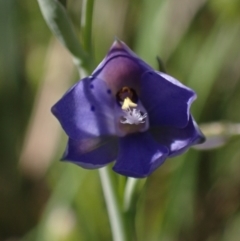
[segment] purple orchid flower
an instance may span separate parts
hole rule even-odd
[[[125,176],[140,178],[148,176],[168,158],[181,154],[193,145],[204,141],[204,137],[190,113],[190,106],[196,98],[195,92],[167,74],[153,70],[121,41],[117,40],[113,44],[107,55],[92,74],[78,82],[53,106],[52,111],[59,121],[69,138],[63,158],[84,168],[93,169],[102,167],[115,160],[114,171]]]

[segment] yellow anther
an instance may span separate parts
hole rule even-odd
[[[130,108],[130,107],[134,108],[132,107],[137,107],[137,104],[132,102],[130,98],[128,97],[127,96],[124,100],[124,101],[121,108],[124,110],[126,110]]]

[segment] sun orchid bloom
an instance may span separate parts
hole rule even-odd
[[[190,113],[190,106],[196,98],[195,92],[167,74],[154,70],[129,49],[123,42],[115,40],[107,55],[91,75],[79,81],[52,107],[52,111],[59,121],[69,138],[63,158],[84,168],[91,169],[100,168],[114,161],[113,171],[129,177],[142,178],[148,176],[168,158],[178,155],[186,151],[190,146],[203,142],[204,137]]]

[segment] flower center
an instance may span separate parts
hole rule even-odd
[[[145,123],[145,118],[146,120],[147,115],[145,112],[144,115],[141,111],[134,108],[135,109],[129,109],[131,108],[124,110],[123,120],[121,120],[119,121],[123,124],[132,124],[130,125],[134,124],[137,125],[143,123]]]
[[[117,101],[121,106],[123,102],[127,96],[131,101],[137,103],[138,99],[138,97],[134,89],[124,86],[126,87],[121,88],[117,93],[116,96]]]
[[[131,88],[127,87],[123,87],[117,94],[117,98],[118,102],[121,106],[121,107],[123,114],[120,120],[120,123],[124,124],[137,125],[144,123],[145,123],[145,119],[147,118],[147,113],[143,113],[139,108],[138,104],[136,103],[138,99],[138,97],[135,91]]]
[[[130,98],[128,97],[127,96],[124,100],[121,108],[123,109],[121,110],[127,110],[131,108],[137,107],[137,104],[132,102]]]

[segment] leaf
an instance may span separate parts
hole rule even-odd
[[[72,24],[68,16],[64,7],[59,1],[55,0],[38,0],[39,5],[44,18],[46,22],[50,29],[53,33],[58,39],[71,53],[73,55],[75,64],[79,67],[83,67],[87,68],[89,65],[89,61],[87,53],[84,51],[78,40],[77,36],[75,32]]]

